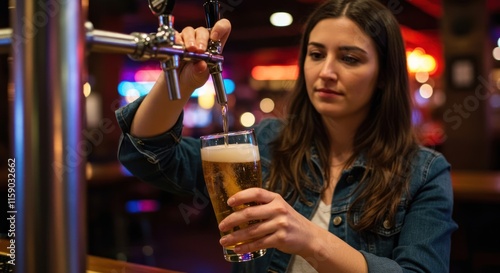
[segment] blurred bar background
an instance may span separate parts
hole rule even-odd
[[[453,236],[452,273],[500,272],[500,130],[500,0],[433,0],[381,1],[392,9],[400,23],[406,44],[412,94],[416,107],[413,121],[423,144],[444,153],[452,165],[455,191],[455,218],[461,227]],[[206,196],[173,196],[136,179],[121,168],[116,158],[120,133],[113,111],[147,93],[161,71],[157,61],[135,62],[125,55],[87,52],[85,60],[86,71],[82,71],[84,84],[80,90],[85,109],[84,124],[80,136],[87,145],[75,147],[73,152],[85,157],[86,208],[87,253],[92,255],[185,272],[228,272],[231,265],[223,260],[215,218]],[[231,130],[236,130],[251,126],[265,117],[282,115],[283,95],[291,89],[296,71],[297,47],[305,14],[320,0],[265,1],[261,0],[221,0],[221,16],[230,19],[234,28],[224,51],[224,76],[228,98]],[[145,0],[88,0],[88,19],[97,29],[128,34],[135,32],[154,33],[158,26],[157,17],[152,14]],[[9,124],[13,114],[8,109],[15,99],[14,85],[11,81],[13,60],[0,44],[0,196],[7,196],[7,161],[14,156]],[[215,105],[212,84],[207,84],[194,94],[185,109],[184,134],[194,137],[222,130],[220,109]],[[177,2],[174,9],[175,27],[179,31],[185,26],[204,26],[203,1],[185,0]],[[0,29],[12,28],[7,0],[0,3]],[[286,12],[294,19],[289,25],[273,26],[269,18],[276,12]],[[60,11],[56,8],[48,9],[41,0],[38,15],[54,16]],[[33,25],[44,23],[43,18],[35,14],[22,19]],[[7,221],[0,221],[0,235],[5,239],[9,228]],[[7,219],[7,202],[1,203],[0,219]],[[0,31],[0,39],[10,34],[5,31]]]

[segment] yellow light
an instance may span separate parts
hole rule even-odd
[[[198,103],[201,108],[206,109],[211,109],[213,106],[215,102],[215,98],[214,94],[205,92],[206,93],[200,94],[199,93],[198,99]]]
[[[93,169],[91,163],[88,163],[87,161],[85,169],[86,175],[86,179],[89,180],[93,178]]]
[[[250,127],[254,125],[256,120],[254,115],[253,114],[249,112],[244,112],[240,117],[240,122],[243,126],[248,127]]]
[[[407,58],[408,68],[410,71],[411,72],[415,72],[419,71],[420,63],[420,58],[425,52],[420,48],[415,48],[413,51],[409,52],[407,52]]]
[[[206,109],[210,109],[213,107],[215,100],[215,90],[213,85],[211,81],[209,79],[202,87],[198,88],[198,103],[201,108]]]
[[[416,48],[412,51],[407,53],[407,59],[408,69],[411,73],[424,72],[433,73],[437,70],[437,65],[436,61],[434,57],[430,55],[425,53],[425,51],[421,48]]]
[[[90,83],[86,82],[83,86],[83,93],[85,97],[88,97],[90,95],[91,91],[91,87]]]
[[[435,60],[431,55],[426,54],[422,56],[422,60],[420,72],[421,71],[432,73],[436,71],[437,65],[436,61]]]
[[[275,106],[275,104],[273,100],[269,98],[263,98],[260,103],[260,107],[261,111],[265,113],[269,113],[273,111]]]

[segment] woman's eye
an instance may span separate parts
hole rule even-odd
[[[343,61],[348,64],[355,64],[359,63],[359,60],[357,58],[347,55],[342,57],[342,61]]]
[[[323,54],[319,52],[309,52],[309,54],[308,54],[311,59],[314,60],[318,60],[322,58],[323,56]]]

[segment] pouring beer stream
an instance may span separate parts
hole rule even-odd
[[[218,62],[216,63],[209,63],[209,70],[212,77],[213,82],[216,95],[217,101],[221,108],[223,123],[223,130],[224,134],[227,134],[229,130],[228,125],[228,119],[227,115],[228,109],[227,98],[224,83],[222,76],[222,63]],[[206,24],[209,31],[210,31],[216,22],[220,19],[219,4],[217,0],[208,0],[204,5]],[[209,42],[207,51],[212,54],[217,55],[222,55],[222,46],[220,41],[209,40]],[[227,145],[227,137],[225,142]]]

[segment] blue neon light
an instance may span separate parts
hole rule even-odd
[[[135,90],[138,92],[133,92],[141,96],[148,94],[155,82],[143,82],[127,81],[123,81],[119,83],[117,90],[119,94],[124,97],[130,95],[131,90]],[[235,84],[232,80],[228,79],[224,79],[224,84],[227,94],[233,93],[235,89]],[[196,89],[193,93],[191,97],[194,98],[198,97],[198,93],[200,89]]]
[[[159,207],[159,203],[157,200],[145,199],[143,200],[131,200],[127,202],[126,203],[126,208],[127,212],[131,213],[135,213],[152,212],[158,211]]]

